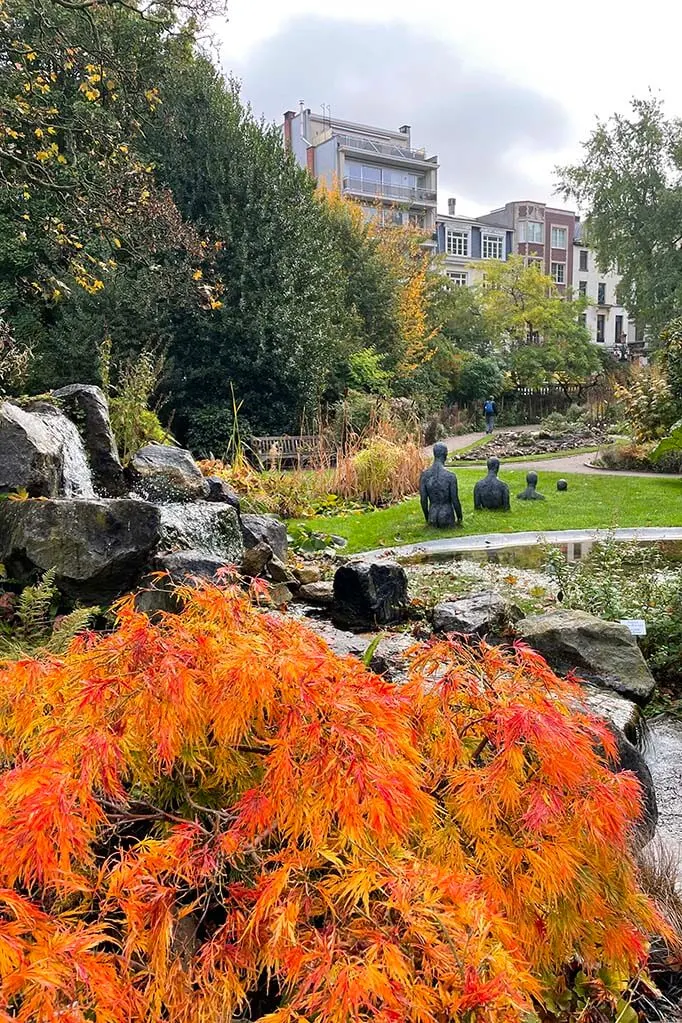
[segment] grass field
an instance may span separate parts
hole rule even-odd
[[[474,512],[473,507],[473,486],[482,474],[480,468],[457,468],[457,475],[464,516],[463,528],[448,531],[431,529],[424,522],[418,499],[412,498],[389,508],[367,512],[302,520],[306,527],[343,536],[348,540],[348,553],[427,540],[449,535],[473,535],[492,532],[538,531],[577,528],[609,528],[640,526],[682,526],[682,479],[669,479],[583,475],[569,475],[567,493],[557,493],[556,482],[562,474],[542,471],[538,488],[547,498],[542,502],[520,502],[514,497],[525,488],[525,472],[517,470],[503,471],[499,477],[509,484],[512,496],[511,512]]]

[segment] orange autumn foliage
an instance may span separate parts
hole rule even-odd
[[[398,380],[409,381],[420,366],[431,361],[436,353],[436,343],[440,330],[431,323],[433,291],[442,289],[442,276],[433,268],[433,253],[423,245],[428,236],[424,229],[406,224],[390,223],[390,214],[399,210],[393,210],[377,200],[374,206],[374,215],[366,222],[362,211],[368,207],[345,196],[337,184],[333,188],[320,181],[317,191],[319,199],[335,217],[345,219],[351,227],[358,246],[368,245],[377,251],[386,277],[393,281],[397,334],[395,341],[399,357],[394,371]]]
[[[438,642],[416,651],[407,684],[394,687],[349,658],[339,657],[301,623],[258,607],[234,586],[183,590],[184,610],[152,623],[127,599],[119,605],[113,632],[76,638],[67,654],[0,664],[0,1018],[24,1021],[217,1023],[240,1013],[276,1023],[311,1020],[323,1023],[445,1023],[450,1020],[519,1021],[542,1001],[544,985],[576,962],[589,977],[603,967],[631,975],[641,967],[656,913],[638,889],[627,840],[640,806],[634,777],[610,772],[598,750],[614,753],[612,737],[600,723],[571,709],[575,690],[532,652]]]

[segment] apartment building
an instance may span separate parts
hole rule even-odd
[[[482,223],[476,219],[461,217],[456,214],[456,203],[454,199],[448,199],[448,216],[440,215],[437,220],[437,251],[444,256],[443,264],[444,272],[458,286],[470,286],[479,282],[484,277],[483,261],[492,259],[506,260],[512,251],[513,243],[513,233],[502,224]]]
[[[523,257],[528,264],[537,263],[544,272],[553,278],[559,288],[587,298],[590,304],[582,318],[594,343],[611,350],[618,358],[639,361],[647,354],[644,336],[618,300],[617,290],[620,279],[615,271],[603,272],[599,269],[594,252],[585,244],[582,225],[576,213],[533,201],[515,201],[474,219],[455,216],[455,199],[450,199],[447,216],[439,215],[437,223],[437,248],[443,259],[443,271],[458,285],[469,286],[479,282],[484,274],[483,260],[489,258],[507,259],[512,253]]]
[[[563,289],[572,285],[574,249],[573,242],[576,216],[574,212],[555,208],[539,202],[526,200],[509,202],[503,207],[478,218],[482,223],[502,224],[513,233],[513,252],[524,257],[528,263],[537,263],[543,271],[554,279],[559,288]]]
[[[617,293],[620,277],[615,271],[602,272],[597,263],[595,253],[584,243],[582,223],[576,218],[573,242],[574,249],[572,286],[574,294],[586,297],[591,302],[582,319],[594,342],[612,350],[622,358],[640,358],[645,348],[643,333],[639,331],[625,308],[619,303]]]
[[[301,105],[299,112],[287,111],[284,116],[284,140],[301,166],[307,168],[312,176],[330,186],[339,186],[344,194],[359,202],[367,219],[380,218],[384,223],[417,226],[432,236],[436,228],[438,160],[436,156],[427,156],[425,150],[413,148],[410,126],[406,125],[396,130],[378,128],[314,113]]]

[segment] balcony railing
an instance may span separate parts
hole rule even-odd
[[[411,187],[365,181],[359,178],[344,178],[344,190],[365,196],[383,199],[391,199],[406,203],[435,203],[437,199],[437,192],[419,187]]]
[[[383,143],[358,136],[340,134],[336,136],[341,146],[366,152],[370,152],[403,160],[415,160],[426,161],[426,155],[424,150],[416,150],[388,143]]]

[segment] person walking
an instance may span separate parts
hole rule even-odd
[[[484,412],[486,424],[486,434],[492,434],[494,430],[494,426],[496,413],[496,405],[493,397],[491,396],[484,402]]]

